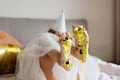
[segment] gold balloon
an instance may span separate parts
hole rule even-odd
[[[22,49],[21,47],[15,45],[9,44],[0,44],[0,75],[3,74],[14,73],[15,71],[16,62],[17,56]]]

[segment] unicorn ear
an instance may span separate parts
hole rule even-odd
[[[64,13],[64,10],[62,10],[61,13],[61,15],[56,22],[51,28],[52,29],[59,32],[66,32],[66,25]]]

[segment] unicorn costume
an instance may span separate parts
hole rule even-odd
[[[56,35],[49,33],[41,33],[39,34],[38,34],[37,38],[33,39],[26,47],[18,56],[17,60],[16,73],[16,80],[47,80],[44,73],[40,67],[39,61],[39,57],[46,55],[47,53],[53,49],[60,51],[60,47],[58,43],[58,37]],[[80,63],[76,58],[71,55],[70,56],[73,65],[72,69],[69,71],[64,70],[64,68],[60,66],[56,63],[53,68],[52,70],[54,75],[56,79],[57,80],[76,80],[76,76],[78,72],[80,76],[80,80],[98,80],[99,70],[97,66],[93,60],[92,59],[90,55],[85,63]],[[62,15],[53,28],[53,29],[58,31],[61,32],[66,32],[64,15],[62,12]],[[56,26],[60,28],[58,28],[54,27]]]

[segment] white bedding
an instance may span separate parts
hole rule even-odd
[[[111,63],[107,63],[107,62],[100,59],[96,57],[94,57],[92,56],[95,62],[99,65],[100,71],[100,75],[99,80],[120,80],[120,65],[115,64]]]
[[[96,57],[93,57],[92,55],[92,57],[97,64],[98,64],[100,69],[100,73],[99,80],[120,80],[120,65],[117,65],[112,63],[108,63],[104,61],[103,61],[100,59]],[[15,75],[11,74],[13,75],[0,76],[0,80],[15,80]]]
[[[0,76],[0,80],[15,80],[15,74],[6,74],[8,75],[4,75]]]

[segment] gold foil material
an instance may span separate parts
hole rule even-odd
[[[66,59],[68,60],[63,62],[63,66],[71,69],[72,65],[72,64],[70,59]]]
[[[66,37],[62,39],[62,49],[65,54],[66,59],[68,56],[69,56],[71,47],[72,39],[70,37]]]
[[[73,25],[72,28],[73,37],[78,40],[77,41],[78,45],[77,43],[78,48],[80,48],[79,52],[80,54],[80,56],[81,54],[83,58],[81,59],[80,57],[79,60],[81,62],[87,61],[86,60],[88,56],[88,36],[87,32],[82,25],[76,26],[77,25]]]
[[[62,40],[62,49],[64,53],[66,59],[67,60],[63,62],[63,66],[66,67],[71,68],[72,67],[71,62],[69,58],[71,47],[72,42],[72,38],[70,37],[64,37]]]
[[[0,44],[0,75],[3,74],[14,73],[15,71],[16,61],[18,53],[22,50],[22,48],[18,46],[10,44]]]

